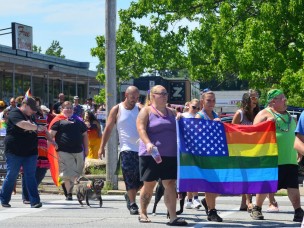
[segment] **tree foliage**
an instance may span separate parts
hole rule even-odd
[[[33,45],[32,51],[34,52],[41,53],[42,51],[42,50],[41,46],[39,46]]]
[[[250,87],[265,91],[273,87],[282,88],[288,97],[291,104],[304,106],[302,99],[304,95],[303,65],[304,35],[303,29],[304,21],[303,0],[163,0],[155,1],[140,0],[131,3],[128,9],[119,11],[120,23],[117,33],[117,71],[119,80],[124,80],[131,76],[137,77],[146,70],[186,70],[192,80],[207,82],[215,79],[220,82],[227,81],[233,82],[237,79],[247,80]],[[104,37],[97,37],[101,41],[96,48],[92,48],[92,54],[99,57],[102,66],[104,63]]]
[[[63,49],[60,45],[59,41],[53,40],[50,47],[46,50],[45,54],[48,55],[54,56],[65,59],[65,55],[62,55],[62,51]]]

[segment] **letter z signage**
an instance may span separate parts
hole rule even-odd
[[[181,104],[185,103],[185,82],[180,81],[177,81],[173,82],[169,82],[169,102],[172,103]]]

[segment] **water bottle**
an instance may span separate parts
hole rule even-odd
[[[158,164],[162,162],[162,159],[158,150],[157,147],[154,146],[152,149],[152,153],[151,154],[154,159],[156,162]]]

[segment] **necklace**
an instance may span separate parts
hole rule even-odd
[[[165,115],[159,111],[152,105],[151,106],[161,118],[167,118],[168,114],[167,107],[166,110],[166,115]]]
[[[288,118],[288,120],[285,120],[283,117],[284,114],[280,114],[275,112],[272,113],[274,114],[276,121],[276,127],[282,132],[288,132],[290,129],[290,127],[292,119],[291,115],[287,112]],[[285,125],[284,127],[281,125]],[[287,124],[287,128],[286,126]]]

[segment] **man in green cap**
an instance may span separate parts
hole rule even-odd
[[[296,122],[287,111],[287,99],[282,90],[276,89],[272,89],[267,94],[267,100],[268,106],[259,112],[255,118],[253,124],[257,124],[266,121],[274,121],[276,124],[276,133],[278,149],[278,190],[283,189],[287,189],[288,196],[295,210],[293,221],[302,223],[304,212],[301,207],[300,200],[300,194],[298,184],[298,173],[297,152],[294,148]],[[260,220],[264,219],[262,212],[262,206],[267,194],[256,194],[256,204],[252,210],[251,214],[250,214],[253,219]],[[273,196],[272,192],[269,197],[270,201],[270,204],[277,206]]]

